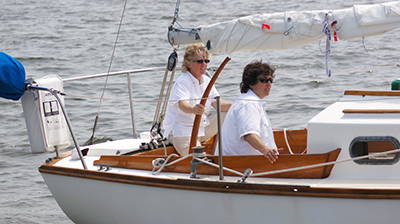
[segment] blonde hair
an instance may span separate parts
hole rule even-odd
[[[200,55],[202,51],[206,59],[210,59],[211,54],[210,54],[208,50],[203,43],[199,43],[195,44],[191,44],[187,46],[184,55],[184,59],[182,63],[182,72],[186,72],[189,71],[190,73],[190,69],[187,65],[187,61],[188,63],[193,62],[193,61],[199,53]]]

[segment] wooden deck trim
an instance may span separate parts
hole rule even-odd
[[[303,129],[294,129],[296,130],[288,129],[286,130],[286,134],[287,140],[291,149],[294,154],[298,153],[298,154],[302,153],[306,150],[307,146],[307,129],[305,128]],[[284,130],[282,129],[278,129],[280,130],[274,130],[273,133],[274,131],[275,142],[278,148],[283,148],[282,152],[279,153],[284,154],[288,154],[290,153],[287,146],[284,135]]]
[[[344,95],[359,95],[366,96],[364,95],[375,96],[400,96],[400,91],[371,91],[353,90],[346,90],[344,93]]]
[[[194,179],[164,179],[155,177],[144,177],[100,171],[87,170],[61,167],[43,164],[39,169],[40,173],[69,176],[71,177],[113,182],[154,187],[201,191],[227,193],[234,193],[260,195],[292,196],[311,197],[336,198],[376,199],[400,199],[400,189],[375,189],[337,188],[315,187],[300,185],[259,184],[249,183],[242,183],[219,181],[209,181]]]
[[[350,114],[355,113],[374,114],[391,113],[391,114],[396,113],[400,113],[400,109],[344,109],[342,112],[346,114],[346,113]]]
[[[254,173],[262,173],[272,171],[276,171],[305,166],[335,161],[342,149],[339,148],[330,152],[321,154],[280,154],[278,159],[275,163],[271,164],[264,156],[260,155],[224,156],[223,161],[224,166],[242,173],[248,168],[252,169]],[[131,156],[105,155],[102,155],[99,160],[94,161],[94,165],[101,164],[107,164],[113,167],[151,171],[153,168],[152,161],[159,158],[166,158],[166,156],[160,155],[138,155]],[[281,178],[293,178],[291,179],[302,178],[319,179],[328,177],[334,165],[329,165],[325,167],[318,167],[267,175],[262,177]],[[182,173],[191,173],[191,164],[192,158],[189,157],[171,166],[165,166],[163,172]],[[219,175],[219,170],[218,168],[206,165],[198,165],[197,170],[197,174],[210,175]],[[218,156],[211,155],[207,155],[207,158],[218,164]],[[223,175],[230,176],[236,176],[237,174],[225,170]],[[169,162],[172,162],[180,157],[172,157]]]

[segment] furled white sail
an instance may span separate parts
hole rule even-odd
[[[277,13],[259,14],[244,17],[225,22],[218,23],[210,25],[201,26],[193,30],[185,36],[180,30],[174,29],[170,29],[170,42],[175,45],[184,44],[191,42],[205,42],[210,41],[213,53],[229,53],[239,51],[270,50],[275,50],[295,48],[312,43],[319,40],[323,37],[327,36],[329,40],[343,40],[381,34],[395,29],[400,27],[400,1],[371,5],[356,5],[351,8],[336,10],[304,11],[294,11]]]

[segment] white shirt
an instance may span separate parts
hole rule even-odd
[[[166,137],[172,132],[175,137],[186,137],[191,136],[195,114],[186,113],[179,109],[178,101],[184,100],[192,106],[194,106],[199,103],[211,79],[207,76],[203,75],[200,81],[193,76],[190,72],[185,72],[176,80],[172,89],[166,112],[166,116],[163,125],[165,130],[164,135]],[[209,124],[208,115],[211,109],[211,103],[215,101],[215,97],[219,95],[214,85],[210,92],[209,97],[206,102],[206,108],[201,120],[198,136],[204,136],[204,127]]]
[[[245,135],[252,134],[257,134],[260,138],[260,140],[270,148],[276,149],[277,148],[275,143],[271,124],[266,112],[266,102],[261,100],[250,88],[247,93],[243,93],[232,105],[227,114],[221,131],[222,147],[223,155],[262,155],[262,153],[252,147],[244,138]],[[218,150],[216,150],[214,154],[218,155]]]

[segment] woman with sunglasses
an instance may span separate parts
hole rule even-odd
[[[181,155],[187,155],[189,151],[190,139],[195,115],[202,115],[198,136],[198,140],[197,145],[206,140],[214,136],[217,132],[217,117],[216,113],[210,114],[211,106],[217,108],[215,97],[219,95],[214,85],[210,93],[205,106],[199,104],[202,96],[211,79],[205,75],[208,63],[210,62],[210,54],[203,44],[192,44],[187,46],[184,55],[184,59],[182,65],[182,73],[175,82],[172,88],[169,102],[167,108],[165,120],[163,124],[165,130],[164,134],[169,142],[173,144],[177,152]],[[221,111],[225,113],[221,113],[222,119],[230,107],[231,103],[221,101]]]
[[[275,162],[278,158],[279,153],[282,149],[277,150],[270,121],[266,112],[266,104],[262,99],[269,95],[272,85],[275,70],[271,68],[268,64],[260,61],[256,61],[247,65],[244,69],[240,86],[241,95],[233,104],[226,116],[221,132],[221,142],[223,155],[264,155],[271,163]],[[218,154],[218,150],[216,150],[215,154]]]

